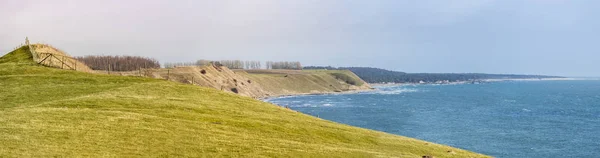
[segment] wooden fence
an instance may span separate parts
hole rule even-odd
[[[37,63],[47,66],[59,68],[63,69],[76,70],[77,70],[77,60],[69,56],[60,55],[49,53],[39,53],[31,52],[39,56],[40,61]]]

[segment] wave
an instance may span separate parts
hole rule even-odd
[[[375,90],[377,91],[366,92],[366,94],[373,94],[390,95],[394,95],[398,94],[405,93],[419,92],[421,90],[410,88],[392,88],[394,89],[382,88],[384,89]]]

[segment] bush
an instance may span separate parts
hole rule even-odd
[[[335,77],[335,78],[343,81],[347,83],[348,84],[359,86],[361,86],[363,83],[348,75],[343,73],[331,73],[331,75]]]

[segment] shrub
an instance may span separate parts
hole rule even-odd
[[[363,83],[360,81],[359,81],[352,77],[344,73],[331,73],[331,75],[335,77],[335,78],[343,81],[347,83],[348,84],[359,86],[361,86]]]

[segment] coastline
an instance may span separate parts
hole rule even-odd
[[[266,100],[273,99],[287,97],[307,96],[314,95],[321,95],[340,94],[353,94],[363,92],[375,91],[377,89],[375,88],[372,88],[368,89],[361,89],[351,90],[339,92],[327,92],[309,93],[303,93],[289,94],[285,94],[272,96],[257,98],[255,99],[266,102],[268,101]]]

